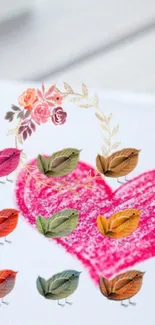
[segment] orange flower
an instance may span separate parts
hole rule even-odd
[[[32,108],[33,103],[38,100],[37,96],[37,92],[36,89],[32,88],[29,88],[21,94],[18,99],[19,105],[24,107],[24,109],[26,109],[31,110]]]

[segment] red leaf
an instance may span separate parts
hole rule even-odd
[[[24,126],[20,126],[18,130],[18,134],[21,134],[25,129],[25,127]]]
[[[47,96],[46,99],[49,100],[53,100],[53,96]]]
[[[45,97],[49,96],[50,95],[51,95],[55,88],[55,85],[54,85],[52,86],[51,86],[45,94]]]
[[[23,121],[21,124],[23,127],[23,125],[27,125],[28,124],[30,120],[28,119],[24,120]]]
[[[30,125],[33,131],[37,130],[36,129],[36,128],[35,124],[31,121]]]
[[[25,130],[22,135],[23,136],[23,140],[26,140],[27,136],[27,131]]]
[[[50,107],[51,105],[52,107],[56,105],[52,102],[46,100],[46,103],[48,103]]]
[[[28,125],[27,130],[30,137],[32,133],[32,131]]]
[[[44,83],[42,83],[42,90],[43,96],[45,94],[45,90]]]
[[[42,93],[38,88],[37,90],[37,94],[40,99],[43,99],[43,97]]]

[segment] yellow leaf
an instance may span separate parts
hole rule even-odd
[[[111,135],[112,137],[118,132],[119,126],[118,124],[117,127],[116,125],[112,131]]]
[[[121,143],[119,142],[117,142],[112,145],[112,150],[117,148]]]
[[[110,122],[112,117],[112,112],[107,119],[108,121],[109,122]]]
[[[108,128],[105,126],[107,125],[101,124],[102,129],[107,132],[108,132]]]
[[[91,104],[80,104],[79,106],[83,108],[89,108],[95,106]]]
[[[99,100],[97,95],[95,95],[93,99],[94,106],[98,106]]]
[[[98,119],[102,122],[104,122],[104,118],[98,113],[96,112],[95,114]],[[101,125],[102,127],[102,124]]]
[[[8,135],[16,134],[16,129],[11,129],[13,130],[9,130],[7,134]]]
[[[108,152],[104,145],[102,147],[102,153],[104,157],[107,157],[108,156]]]
[[[65,81],[64,83],[64,87],[66,91],[67,89],[67,92],[73,94],[74,92],[70,85],[68,85]]]
[[[20,134],[18,137],[18,142],[21,144],[23,144],[22,136]]]
[[[85,84],[83,82],[82,85],[82,89],[83,97],[88,98],[88,90]]]
[[[102,134],[103,141],[109,146],[110,146],[110,140],[104,136]]]
[[[81,97],[74,97],[69,100],[71,102],[77,102],[81,100]]]

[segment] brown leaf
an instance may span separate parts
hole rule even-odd
[[[132,297],[136,294],[138,293],[141,288],[144,274],[144,272],[139,271],[135,270],[131,270],[124,273],[122,273],[116,276],[110,281],[111,289],[111,293],[109,299],[116,300],[123,300],[128,299]]]
[[[115,152],[115,153],[108,157],[108,162],[107,166],[106,175],[108,177],[119,177],[127,175],[132,171],[133,171],[137,164],[140,150],[139,150],[132,148],[125,148],[125,149]]]
[[[133,233],[137,228],[139,223],[140,215],[141,211],[140,211],[136,209],[127,209],[116,213],[108,219],[108,225],[109,237],[116,238],[120,238],[125,237]]]
[[[104,157],[98,154],[96,158],[96,165],[97,169],[99,172],[104,174],[107,169],[107,158]]]
[[[65,82],[64,81],[64,85],[65,91],[66,89],[68,93],[73,94],[74,94],[74,92],[70,85],[69,85]]]
[[[105,296],[108,297],[108,296],[111,291],[111,286],[110,281],[102,276],[100,278],[99,285],[101,293]]]
[[[29,110],[27,110],[24,116],[24,119],[30,116],[31,115],[31,111]]]
[[[84,97],[87,98],[88,96],[88,90],[85,84],[83,82],[82,84],[82,92]]]
[[[17,105],[12,105],[11,107],[13,111],[21,111],[20,107],[16,106]]]
[[[5,118],[7,121],[8,119],[10,123],[12,120],[13,120],[14,116],[15,113],[10,111],[6,113]]]
[[[17,118],[19,118],[23,119],[24,115],[24,111],[22,111],[18,113]]]

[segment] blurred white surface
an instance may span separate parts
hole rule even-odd
[[[46,83],[58,82],[62,81],[66,81],[71,84],[78,84],[83,81],[90,87],[94,87],[94,85],[99,88],[105,90],[129,91],[143,93],[143,92],[148,93],[155,94],[155,31],[131,43],[125,44],[121,47],[111,52],[106,55],[101,55],[95,58],[83,63],[72,68],[67,71],[55,76],[52,76],[46,79]]]
[[[155,0],[119,0],[115,2],[112,0],[81,0],[77,1],[67,0],[66,1],[60,0],[55,1],[47,0],[39,0],[37,4],[35,11],[21,20],[17,20],[13,27],[0,25],[0,79],[35,79],[39,76],[44,76],[60,66],[69,62],[82,55],[90,52],[99,47],[106,46],[109,42],[113,42],[125,35],[143,27],[145,24],[153,22],[155,18]],[[102,65],[100,69],[102,72]]]
[[[6,19],[10,19],[14,17],[18,17],[19,14],[20,16],[23,12],[27,11],[32,10],[33,5],[36,0],[19,0],[21,1],[15,0],[0,0],[0,22],[5,20]]]

